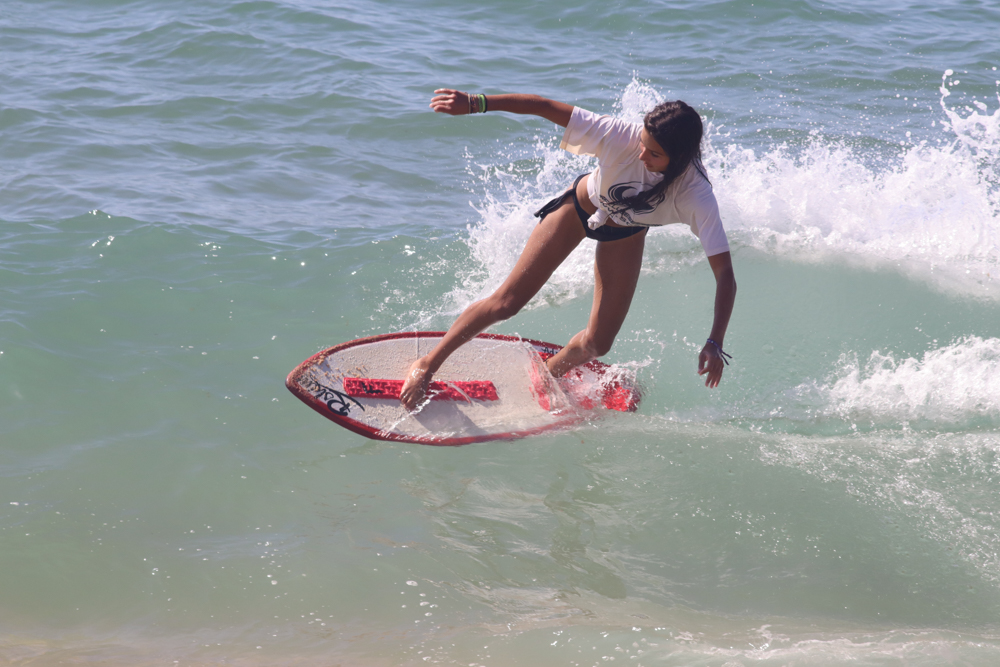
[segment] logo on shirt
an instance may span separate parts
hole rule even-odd
[[[648,226],[637,222],[633,219],[632,214],[646,214],[655,210],[654,206],[644,203],[636,205],[628,203],[627,199],[634,197],[640,193],[641,182],[626,182],[613,185],[608,190],[608,196],[600,195],[599,199],[604,209],[616,223],[629,226]]]

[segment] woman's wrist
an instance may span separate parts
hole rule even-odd
[[[723,360],[727,366],[729,363],[728,359],[732,359],[732,355],[728,354],[723,350],[722,343],[716,340],[711,337],[709,337],[706,342],[706,348],[710,345],[714,347],[718,352],[722,360]]]
[[[487,99],[485,94],[478,94],[466,93],[468,98],[469,106],[469,114],[482,113],[486,113],[488,105]]]

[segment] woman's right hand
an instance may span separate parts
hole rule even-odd
[[[408,412],[412,412],[422,406],[431,381],[431,373],[428,372],[427,363],[423,357],[413,363],[408,371],[400,392],[400,403]]]
[[[470,113],[471,107],[470,101],[468,93],[463,92],[452,89],[437,89],[430,103],[430,108],[439,113],[445,113],[451,115],[465,115]]]

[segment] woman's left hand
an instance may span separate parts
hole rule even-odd
[[[710,343],[706,343],[699,356],[698,374],[703,375],[708,374],[705,383],[706,387],[712,388],[717,387],[721,379],[725,364],[720,352],[716,346]]]
[[[452,89],[437,89],[430,103],[430,108],[439,113],[445,113],[451,115],[464,115],[469,114],[471,110],[471,106],[468,93],[463,92]]]

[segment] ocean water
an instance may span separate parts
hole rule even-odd
[[[993,665],[1000,662],[1000,51],[996,3],[899,1],[525,2],[254,0],[4,0],[0,19],[0,663],[14,665],[705,665]],[[370,441],[325,421],[284,390],[284,375],[307,356],[344,340],[391,331],[446,328],[459,310],[503,281],[534,223],[531,212],[593,163],[558,151],[559,130],[541,119],[500,114],[452,118],[428,112],[432,90],[444,86],[483,92],[531,92],[635,119],[659,99],[682,98],[700,110],[708,127],[706,163],[730,238],[739,292],[725,347],[735,358],[718,390],[708,391],[695,373],[697,353],[710,327],[714,281],[696,239],[682,228],[651,231],[637,296],[608,362],[634,369],[646,392],[638,414],[605,416],[569,431],[516,441],[445,448]],[[582,327],[591,303],[593,246],[585,243],[524,312],[494,330],[562,343]]]

